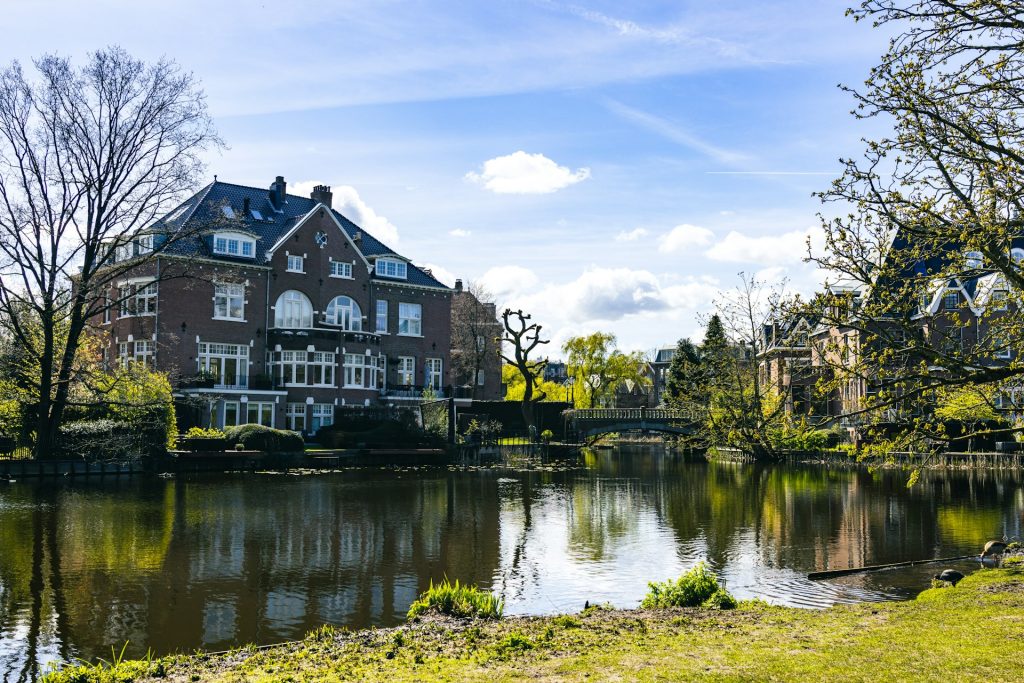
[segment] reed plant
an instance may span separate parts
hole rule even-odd
[[[432,612],[460,618],[500,619],[502,615],[504,604],[500,597],[494,594],[480,589],[474,585],[465,585],[456,580],[453,584],[446,578],[436,586],[431,580],[429,588],[410,606],[407,617],[411,619],[426,613]]]

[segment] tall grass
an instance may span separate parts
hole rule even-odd
[[[498,619],[502,616],[504,604],[502,599],[496,595],[479,589],[474,585],[462,585],[457,579],[453,585],[446,577],[441,583],[435,586],[432,581],[428,589],[410,607],[406,618],[411,619],[425,613],[432,612],[462,618]]]
[[[648,592],[641,603],[641,607],[646,609],[678,607],[695,607],[699,606],[718,609],[731,609],[737,606],[736,600],[725,589],[720,587],[714,573],[709,570],[704,562],[700,562],[694,567],[675,581],[669,580],[663,583],[650,582]]]

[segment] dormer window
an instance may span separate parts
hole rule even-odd
[[[380,258],[376,260],[375,267],[376,274],[380,276],[399,279],[407,279],[407,264],[400,260]]]
[[[250,237],[241,234],[231,233],[219,233],[213,237],[213,250],[214,254],[236,257],[251,258],[254,256],[255,248],[255,240]]]

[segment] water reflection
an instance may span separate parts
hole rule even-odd
[[[849,577],[825,584],[806,581],[806,571],[976,552],[989,537],[1022,535],[1024,484],[1019,474],[986,472],[929,474],[910,492],[899,474],[789,467],[692,464],[652,446],[587,455],[583,467],[565,471],[407,471],[359,470],[323,476],[241,475],[195,479],[76,482],[57,486],[23,482],[0,489],[0,679],[32,681],[49,660],[108,655],[110,647],[131,640],[130,652],[220,649],[247,642],[271,642],[298,637],[322,623],[358,626],[398,624],[417,593],[442,576],[472,581],[505,594],[509,613],[576,611],[587,600],[634,607],[650,580],[673,577],[703,558],[711,563],[736,595],[815,607],[839,601],[909,597],[925,586],[934,566]]]

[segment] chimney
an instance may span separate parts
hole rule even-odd
[[[454,290],[457,292],[461,292],[463,289],[463,281],[460,279],[456,279],[455,282]]]
[[[310,195],[310,196],[313,201],[323,203],[328,207],[332,207],[332,201],[333,195],[330,186],[324,185],[316,185],[314,188]]]
[[[249,218],[250,208],[250,199],[246,196],[243,200],[243,210],[244,218]]]
[[[277,176],[274,183],[270,186],[270,195],[271,201],[277,211],[283,210],[283,205],[285,201],[286,191],[286,183],[283,176]]]

